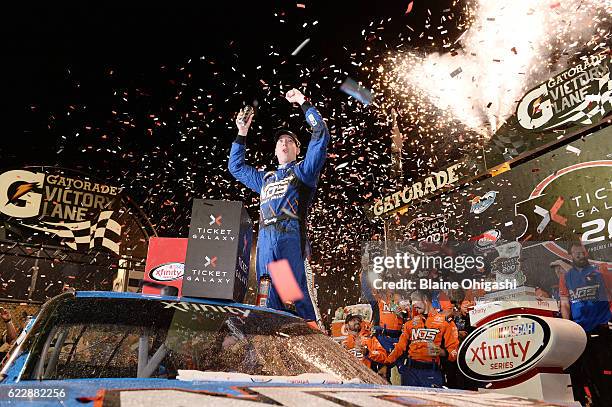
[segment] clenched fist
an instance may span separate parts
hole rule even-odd
[[[290,90],[286,93],[285,98],[291,103],[297,103],[300,105],[304,103],[305,99],[304,95],[298,90],[294,88]]]

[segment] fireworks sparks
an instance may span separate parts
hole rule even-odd
[[[509,3],[480,0],[468,3],[463,10],[466,21],[456,27],[464,32],[452,43],[449,39],[442,38],[443,52],[426,53],[419,51],[390,55],[385,62],[389,69],[380,66],[377,71],[383,73],[378,88],[391,90],[396,97],[406,104],[403,113],[408,114],[411,122],[424,121],[431,109],[437,110],[437,122],[443,122],[448,129],[460,122],[467,130],[485,138],[490,137],[514,111],[517,101],[525,91],[585,53],[592,51],[594,46],[609,38],[611,1],[590,0],[577,3],[569,0],[553,3],[546,1],[535,1],[522,0]]]

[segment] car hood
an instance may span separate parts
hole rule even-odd
[[[249,382],[241,381],[219,382],[188,381],[161,379],[85,379],[81,380],[27,381],[17,383],[0,385],[0,405],[20,406],[29,405],[40,407],[57,406],[135,407],[140,406],[146,407],[161,406],[165,407],[192,406],[268,406],[272,405],[291,406],[340,406],[344,405],[367,406],[389,403],[406,406],[440,405],[449,406],[486,406],[490,405],[519,406],[544,406],[559,405],[512,396],[493,393],[482,393],[454,390],[360,384],[309,384]],[[64,390],[64,397],[53,397],[53,389]],[[28,389],[39,389],[38,395],[30,393],[33,397],[28,399]],[[40,389],[48,389],[42,393]]]

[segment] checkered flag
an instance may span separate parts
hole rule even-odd
[[[121,225],[116,220],[112,219],[113,211],[102,211],[99,216],[96,224],[92,225],[90,229],[90,237],[89,248],[100,247],[106,247],[118,255],[119,255],[119,246],[121,238]]]
[[[64,244],[74,250],[85,251],[97,247],[105,247],[119,256],[119,247],[121,239],[121,226],[117,221],[112,218],[114,211],[102,211],[95,222],[88,221],[68,223],[56,222],[43,222],[46,226],[41,226],[24,224],[22,225],[40,231],[54,234],[59,237],[65,239]]]

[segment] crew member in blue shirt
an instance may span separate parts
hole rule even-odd
[[[612,317],[610,306],[612,283],[612,277],[606,267],[598,267],[590,262],[586,248],[581,243],[577,242],[571,245],[569,249],[573,267],[560,277],[559,288],[562,317],[576,322],[584,329],[587,335],[587,346],[581,357],[570,368],[574,395],[577,400],[585,405],[589,397],[595,406],[606,406],[612,399],[612,334],[609,323]]]

